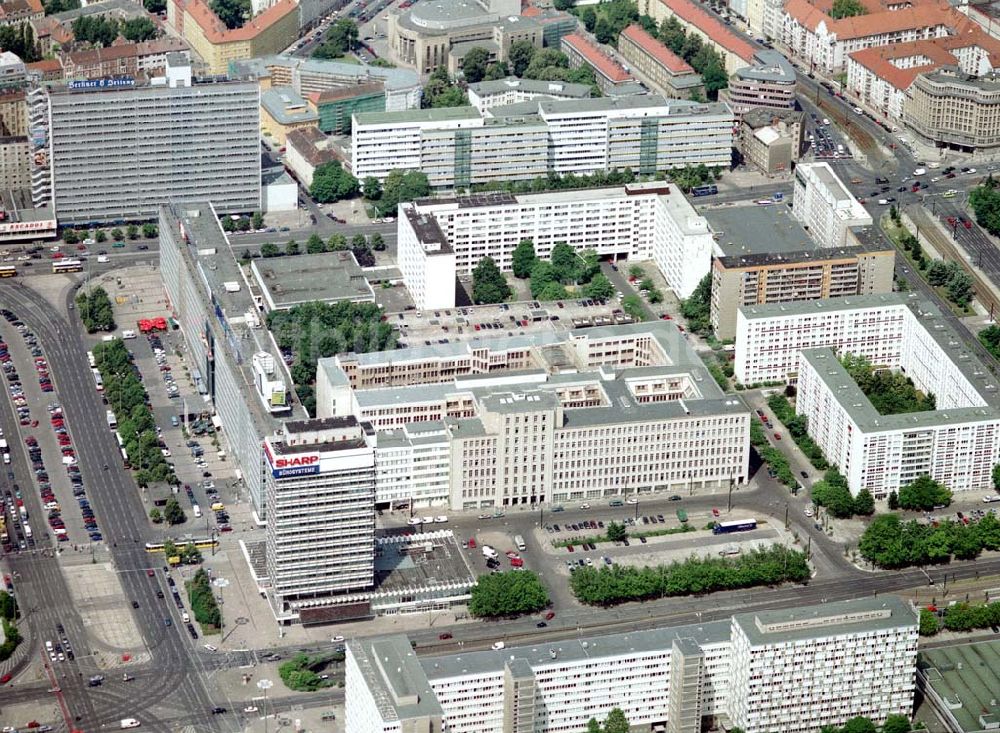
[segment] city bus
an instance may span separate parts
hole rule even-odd
[[[103,380],[100,373],[97,368],[92,369],[92,373],[95,383],[97,392],[103,392],[104,387],[103,384]]]
[[[691,196],[697,197],[718,194],[718,187],[714,184],[710,184],[708,185],[701,185],[692,187],[691,192]]]
[[[0,265],[0,278],[13,277],[17,275],[16,267],[13,265]]]
[[[63,259],[52,262],[52,273],[65,273],[82,271],[83,265],[80,260],[72,259]]]
[[[744,520],[736,520],[716,523],[713,529],[713,534],[725,534],[753,530],[757,528],[757,523],[756,519],[748,519]]]

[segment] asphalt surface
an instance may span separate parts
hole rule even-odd
[[[183,627],[176,623],[167,628],[163,620],[172,613],[166,602],[155,597],[163,571],[157,569],[155,579],[147,576],[147,567],[156,566],[144,549],[145,513],[132,480],[122,468],[116,442],[104,423],[104,406],[93,386],[78,323],[70,324],[61,313],[37,293],[17,283],[0,282],[0,302],[19,315],[40,340],[49,362],[58,396],[78,449],[78,460],[90,500],[98,517],[126,598],[139,601],[140,608],[132,611],[152,661],[149,668],[155,672],[144,685],[111,685],[112,671],[103,687],[86,688],[86,679],[99,671],[78,656],[66,677],[57,679],[74,726],[86,732],[110,725],[127,716],[140,717],[145,729],[166,733],[172,728],[154,717],[153,711],[165,708],[200,719],[200,728],[216,730],[208,694],[194,668],[192,650]],[[56,560],[36,554],[10,557],[11,568],[20,574],[18,588],[36,646],[40,639],[55,638],[55,624],[62,622],[76,651],[87,649],[85,631]],[[31,478],[22,454],[15,452],[11,463],[22,490],[31,486]],[[37,492],[33,488],[23,491],[35,516],[43,516],[37,504]],[[8,406],[3,408],[4,421],[14,428]]]

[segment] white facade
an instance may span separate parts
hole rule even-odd
[[[895,120],[902,119],[904,102],[907,98],[906,90],[911,80],[909,75],[902,76],[890,71],[892,78],[880,74],[855,58],[854,53],[847,58],[847,87],[867,109],[876,111]],[[903,62],[911,61],[907,68],[920,65],[921,57],[914,57]],[[907,85],[902,88],[897,85],[897,76]],[[893,58],[891,66],[900,66],[900,60]]]
[[[612,708],[621,708],[632,726],[657,730],[698,730],[709,721],[723,717],[749,733],[809,732],[862,715],[880,724],[887,715],[912,713],[917,643],[917,615],[908,602],[891,596],[786,610],[739,614],[726,621],[545,643],[536,646],[417,659],[404,636],[349,641],[347,645],[346,713],[351,733],[381,733],[388,730],[440,730],[443,724],[450,733],[579,733],[591,718],[604,719]],[[684,711],[687,728],[670,722],[671,711]],[[404,684],[411,696],[392,694]]]
[[[579,251],[593,249],[601,258],[653,260],[679,298],[687,298],[709,270],[714,241],[708,224],[675,186],[663,183],[646,183],[620,187],[522,195],[498,194],[448,200],[430,200],[401,205],[397,220],[398,264],[417,308],[430,309],[455,307],[455,277],[468,277],[483,258],[490,256],[502,271],[511,271],[513,250],[524,238],[532,241],[538,258],[549,259],[553,245],[563,241]]]
[[[470,84],[467,91],[470,103],[481,113],[485,113],[495,107],[531,101],[537,99],[564,100],[587,98],[591,97],[591,88],[587,85],[556,81],[538,81],[513,77]]]
[[[381,507],[412,501],[422,505],[447,503],[454,511],[657,493],[735,486],[746,480],[749,460],[749,411],[740,401],[723,394],[673,323],[662,322],[493,339],[486,343],[455,343],[380,354],[347,355],[321,360],[317,372],[317,413],[322,417],[353,417],[372,426],[376,434],[376,500]],[[561,353],[558,374],[548,363],[546,353]],[[618,370],[614,379],[601,368]]]
[[[800,163],[795,169],[792,212],[795,216],[809,231],[813,239],[822,247],[840,247],[848,245],[847,230],[852,227],[873,225],[872,217],[850,192],[826,162]]]
[[[373,176],[383,181],[392,170],[423,170],[434,188],[457,189],[499,181],[530,180],[550,173],[579,175],[625,168],[647,174],[688,165],[729,166],[733,141],[733,111],[723,103],[696,103],[650,96],[551,101],[538,99],[519,104],[496,107],[483,114],[473,107],[400,112],[354,114],[352,122],[352,173],[359,178]]]
[[[268,518],[266,552],[273,610],[280,620],[294,620],[305,607],[328,605],[335,597],[370,588],[374,581],[374,530],[375,466],[374,451],[354,417],[286,422],[281,432],[264,440],[265,486]]]
[[[853,494],[867,488],[878,500],[925,474],[958,492],[992,488],[991,470],[1000,460],[1000,409],[997,384],[975,356],[966,351],[935,308],[905,295],[885,295],[741,308],[738,318],[735,374],[745,384],[798,379],[797,412],[807,418],[808,431],[830,463],[841,469]],[[935,394],[935,411],[881,416],[837,360],[835,353],[866,356],[876,368],[901,369],[922,392]]]

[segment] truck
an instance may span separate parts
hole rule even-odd
[[[752,518],[743,520],[735,520],[724,522],[717,522],[713,528],[713,534],[724,534],[747,531],[753,530],[757,528],[757,520]]]

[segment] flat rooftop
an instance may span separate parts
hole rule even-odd
[[[1000,640],[990,640],[950,646],[922,651],[918,654],[917,668],[926,680],[930,695],[945,703],[934,707],[939,711],[945,708],[945,714],[954,727],[949,729],[970,733],[996,728],[1000,721]]]
[[[374,302],[375,296],[353,254],[348,251],[258,259],[254,259],[251,264],[251,270],[266,302],[269,310],[285,310],[304,303],[316,301],[331,303],[342,301],[359,302]]]
[[[232,61],[229,67],[231,74],[242,76],[252,74],[259,77],[270,77],[270,69],[274,67],[282,67],[304,75],[329,78],[330,88],[375,82],[384,83],[386,88],[392,90],[413,88],[419,86],[419,75],[411,69],[374,67],[331,60],[305,59],[284,55],[272,55],[258,58]]]
[[[744,268],[787,265],[798,263],[836,261],[854,261],[862,254],[874,252],[884,252],[889,256],[894,255],[894,249],[883,241],[875,243],[880,246],[873,248],[863,245],[829,248],[814,247],[808,250],[785,252],[786,251],[754,253],[729,256],[718,256],[720,263],[726,268]]]
[[[526,79],[515,77],[508,77],[503,79],[483,81],[469,85],[469,90],[481,96],[503,93],[509,91],[515,90],[527,93],[544,94],[577,98],[587,98],[591,96],[591,89],[589,85],[558,81],[546,81]]]
[[[398,636],[352,639],[347,642],[347,646],[357,665],[382,719],[388,721],[424,716],[441,716],[443,712],[407,638]]]
[[[719,256],[732,258],[765,255],[775,256],[796,254],[818,249],[817,245],[791,213],[787,206],[780,204],[769,206],[749,206],[706,208],[700,212],[707,220],[716,237],[716,253]]]

